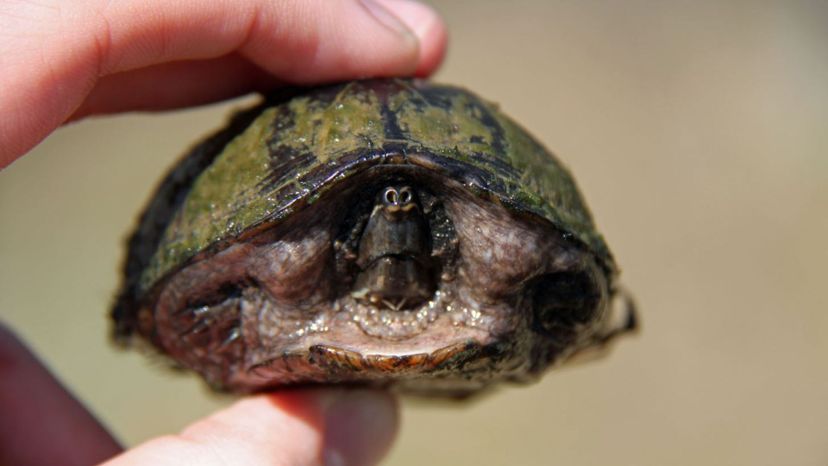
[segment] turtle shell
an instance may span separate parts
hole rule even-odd
[[[456,191],[443,191],[442,196],[469,196],[463,205],[488,205],[544,229],[545,235],[593,262],[601,294],[611,297],[615,291],[616,265],[567,169],[529,134],[492,104],[464,89],[417,80],[391,79],[352,82],[309,90],[289,90],[268,98],[262,105],[234,116],[228,127],[206,140],[180,161],[159,187],[130,241],[123,287],[114,311],[117,335],[124,341],[137,332],[176,359],[206,375],[213,385],[234,389],[255,389],[281,385],[277,377],[273,383],[228,382],[228,362],[221,362],[223,373],[208,373],[163,346],[155,306],[164,287],[177,273],[243,242],[254,242],[269,230],[302,238],[312,221],[291,221],[316,208],[315,218],[336,215],[319,204],[329,204],[377,178],[377,173],[415,173],[433,185],[452,185]],[[352,378],[317,376],[284,379],[288,382],[326,382]],[[612,333],[605,328],[600,337],[592,337],[590,345]],[[339,203],[339,210],[349,203]]]

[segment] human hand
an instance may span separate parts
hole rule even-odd
[[[445,25],[430,8],[411,0],[187,0],[172,2],[165,0],[76,0],[69,2],[58,0],[10,0],[0,3],[0,109],[4,118],[0,119],[0,169],[8,165],[65,122],[91,115],[137,110],[160,110],[201,104],[278,86],[282,83],[309,84],[355,78],[403,75],[428,75],[434,71],[443,57],[446,41]]]
[[[397,413],[395,399],[386,393],[363,390],[319,389],[300,391],[288,391],[248,397],[219,412],[192,424],[179,434],[159,437],[122,453],[119,445],[82,405],[69,394],[13,335],[0,324],[0,465],[50,465],[79,466],[92,464],[108,459],[106,466],[257,465],[374,465],[387,451],[396,433]]]
[[[364,77],[431,74],[441,62],[447,40],[444,25],[431,9],[409,0],[255,0],[113,1],[9,0],[0,4],[0,110],[5,117],[0,120],[0,169],[8,165],[64,123],[91,115],[137,110],[162,110],[210,102],[287,83],[308,84]],[[265,465],[374,465],[385,453],[396,433],[397,411],[392,396],[379,392],[326,389],[282,392],[249,397],[194,424],[179,434],[157,438],[124,453],[102,426],[64,389],[17,339],[0,327],[0,464],[41,464],[86,465],[113,457],[108,465]]]

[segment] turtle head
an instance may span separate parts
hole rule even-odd
[[[435,290],[434,267],[432,263],[429,228],[420,208],[413,188],[409,186],[387,186],[379,191],[374,208],[361,235],[357,260],[359,271],[351,294],[357,299],[365,301],[378,308],[401,309],[417,306],[432,296]]]

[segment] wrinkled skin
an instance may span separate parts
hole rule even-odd
[[[127,264],[128,285],[114,314],[122,340],[133,334],[139,334],[182,365],[200,372],[214,388],[237,391],[258,391],[288,384],[319,383],[359,383],[394,386],[410,392],[459,396],[469,394],[499,380],[530,381],[549,366],[604,347],[606,341],[635,327],[632,311],[617,304],[614,265],[599,235],[586,229],[590,221],[575,193],[551,197],[572,199],[572,212],[541,215],[548,207],[521,208],[519,203],[464,180],[445,153],[437,154],[422,146],[376,148],[370,140],[362,150],[379,162],[358,165],[349,175],[318,183],[316,195],[282,216],[266,216],[252,223],[236,234],[215,233],[202,250],[184,257],[179,250],[138,260],[135,251],[150,250],[149,243],[171,244],[170,227],[156,218],[173,215],[171,226],[187,230],[181,212],[195,212],[185,199],[182,208],[164,200],[164,184],[132,242],[132,258]],[[193,171],[199,184],[188,193],[192,199],[207,182],[199,174],[209,163],[197,161],[202,145],[176,172]],[[581,218],[576,237],[556,222],[563,218]],[[269,165],[283,171],[285,152],[276,151]],[[381,95],[359,101],[393,102],[400,94]],[[463,107],[488,124],[495,124],[476,107]],[[350,126],[364,123],[364,113],[357,113]],[[183,257],[178,266],[160,257]],[[475,144],[486,139],[475,132],[469,139]],[[289,121],[298,126],[301,117],[294,114]],[[381,81],[368,90],[389,86]],[[487,128],[466,124],[479,133]],[[219,134],[219,148],[227,145]],[[293,160],[302,158],[287,150]],[[327,167],[336,161],[327,156]]]

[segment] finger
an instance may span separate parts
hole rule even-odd
[[[152,66],[124,73],[119,73],[101,78],[94,89],[87,97],[81,107],[74,112],[70,119],[75,120],[92,114],[115,113],[133,110],[163,110],[198,105],[234,97],[255,90],[262,91],[274,88],[283,83],[236,53],[215,59],[196,61],[181,61]]]
[[[0,88],[15,90],[0,94],[0,110],[15,117],[0,119],[0,168],[30,148],[77,110],[103,77],[166,63],[190,60],[209,60],[236,53],[260,69],[284,81],[304,84],[364,77],[418,74],[427,75],[439,64],[445,45],[444,25],[429,7],[407,0],[257,0],[241,1],[219,0],[187,0],[172,2],[166,0],[122,1],[87,0],[71,2],[11,0],[0,5],[0,26],[4,39],[0,44]],[[193,85],[194,103],[222,93]],[[94,108],[99,111],[109,111],[99,102]]]
[[[403,19],[406,25],[413,31],[419,42],[419,49],[418,66],[414,74],[421,77],[425,77],[433,73],[444,59],[448,39],[447,30],[444,24],[433,10],[416,1],[398,0],[378,0],[382,5],[396,16]]]
[[[118,453],[122,450],[117,443],[83,406],[50,374],[30,351],[6,329],[0,324],[0,464],[58,464],[70,466],[95,464]]]
[[[192,425],[180,434],[157,438],[128,451],[106,463],[106,466],[134,466],[151,464],[155,466],[190,465],[208,466],[217,465],[289,465],[364,466],[376,464],[386,453],[397,431],[397,409],[395,400],[388,393],[363,390],[351,391],[325,389],[327,390],[287,391],[269,395],[260,395],[241,400],[230,407]]]

